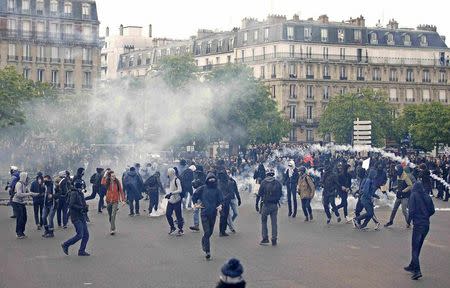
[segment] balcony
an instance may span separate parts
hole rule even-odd
[[[91,16],[89,15],[87,15],[83,14],[82,17],[83,20],[91,20]]]
[[[306,79],[314,79],[314,75],[306,75]]]
[[[423,78],[422,81],[424,83],[431,83],[431,79],[427,78]]]
[[[447,79],[440,79],[439,78],[438,83],[447,83]]]
[[[54,64],[58,64],[61,63],[61,59],[59,58],[50,58],[50,62]]]
[[[75,64],[75,59],[64,59],[64,64],[73,64],[71,65]]]
[[[392,102],[398,102],[399,100],[397,97],[395,98],[389,98],[389,101]]]
[[[92,84],[83,84],[82,87],[84,89],[92,89],[93,88]]]
[[[391,82],[398,82],[398,78],[396,77],[390,77],[389,80]]]
[[[312,103],[310,102],[314,103],[315,102],[314,97],[308,96],[305,98],[305,102]]]
[[[296,79],[297,77],[297,75],[295,74],[289,74],[289,78],[292,79]]]
[[[296,123],[298,123],[302,126],[311,127],[317,127],[319,123],[319,118],[315,117],[299,117],[296,119]]]
[[[347,80],[347,76],[340,76],[340,80],[342,80],[346,81]]]
[[[82,65],[93,65],[93,61],[91,60],[82,60]]]
[[[272,74],[271,77],[271,79],[275,79],[276,78],[276,74]]]
[[[406,102],[415,102],[415,98],[406,98]]]
[[[69,89],[74,89],[75,88],[75,84],[69,84],[65,83],[64,86],[64,88]]]
[[[377,77],[379,76],[375,77],[375,75],[372,79],[372,81],[381,81],[381,77]]]
[[[406,82],[414,82],[416,81],[412,78],[406,78]]]
[[[422,102],[431,102],[431,99],[429,98],[424,98],[423,97]]]
[[[357,81],[364,81],[365,79],[365,77],[358,76],[357,79]]]
[[[39,63],[46,63],[47,62],[47,58],[43,57],[36,57],[36,62]]]
[[[8,61],[18,61],[19,57],[17,56],[12,55],[8,55],[7,58]]]
[[[34,59],[30,56],[22,56],[22,61],[25,62],[32,62],[32,59]]]
[[[323,75],[323,79],[326,80],[330,80],[331,78],[331,76],[329,75]]]
[[[50,85],[54,88],[60,88],[61,87],[60,83],[55,82],[51,82]]]

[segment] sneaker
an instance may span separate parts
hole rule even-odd
[[[62,243],[61,246],[64,253],[64,254],[69,255],[68,252],[68,247],[66,246]]]
[[[341,221],[341,217],[338,216],[337,218],[337,222],[340,223]]]
[[[411,277],[412,280],[417,280],[422,277],[421,271],[415,271],[413,275]]]
[[[220,232],[219,237],[226,237],[230,235],[225,232],[222,233],[221,234]]]
[[[208,251],[205,256],[206,260],[210,260],[211,259],[211,255]]]
[[[116,231],[115,230],[111,230],[110,233],[110,235],[115,235]]]
[[[236,234],[236,230],[234,228],[230,228],[231,233]]]
[[[313,219],[313,215],[311,214],[309,218],[310,221],[314,220]]]
[[[326,223],[329,224],[331,223],[331,218],[328,218]]]
[[[409,225],[408,223],[406,226],[406,229],[410,229],[411,227],[410,223]]]
[[[272,242],[272,246],[277,246],[277,241],[278,240],[274,239],[270,242]]]
[[[352,222],[352,218],[351,218],[347,216],[345,217],[346,221],[346,224],[350,224]]]
[[[24,235],[17,235],[17,239],[23,239],[27,237]]]
[[[181,229],[179,229],[176,235],[177,236],[183,236],[184,235],[184,231]]]
[[[263,239],[260,243],[260,245],[266,246],[270,244],[269,240],[267,239]]]
[[[304,222],[309,222],[309,218],[307,216],[304,220]]]
[[[63,229],[67,229],[67,225],[65,225],[64,224]]]
[[[174,235],[172,234],[177,230],[174,228],[170,228],[170,230],[168,234],[170,235]]]
[[[361,229],[361,223],[360,225],[356,219],[351,220],[353,221],[353,226],[357,229]]]
[[[190,227],[189,228],[189,229],[195,232],[199,232],[200,231],[199,226],[192,226]]]
[[[292,213],[293,212],[289,212],[288,215],[288,217],[291,217]]]
[[[37,225],[37,230],[41,230],[43,228],[39,225]]]
[[[138,212],[137,211],[135,215],[137,216],[140,216],[140,213]]]
[[[296,214],[295,211],[292,215],[292,218],[296,218]]]
[[[132,213],[127,214],[131,217],[135,217],[133,216],[136,214]]]
[[[102,214],[102,211],[100,210],[99,209],[98,214]]]
[[[361,230],[366,231],[369,229],[366,225],[365,227],[360,227]]]
[[[393,225],[393,223],[394,222],[391,221],[387,222],[384,226],[384,227],[388,227]]]
[[[17,218],[15,217],[17,216],[13,215],[9,217],[12,219]]]
[[[379,222],[375,224],[375,226],[374,230],[377,230],[377,232],[380,228],[380,223]]]
[[[412,267],[408,265],[409,266],[404,267],[404,270],[408,272],[414,273],[415,272],[413,268]]]
[[[90,256],[90,254],[85,251],[81,251],[83,252],[78,252],[78,256]]]

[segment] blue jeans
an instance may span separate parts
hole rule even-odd
[[[415,271],[421,271],[420,267],[419,258],[422,246],[425,239],[429,231],[429,225],[415,225],[413,226],[412,241],[412,258],[409,266]]]
[[[25,235],[24,233],[26,225],[27,219],[27,210],[25,204],[20,203],[12,202],[12,204],[14,211],[14,215],[16,215],[16,234],[17,236],[21,236]]]
[[[262,236],[263,241],[264,240],[268,239],[268,231],[267,222],[269,216],[271,220],[272,234],[272,240],[277,240],[277,222],[278,204],[268,203],[267,204],[263,204],[261,211]]]
[[[139,214],[139,200],[135,199],[131,199],[127,202],[129,202],[130,214],[132,215],[136,213],[137,214]],[[134,202],[134,206],[133,204]]]
[[[356,220],[359,224],[361,220],[364,220],[363,225],[362,223],[361,228],[365,228],[374,215],[374,207],[372,202],[368,200],[363,199],[362,198],[361,203],[366,211],[366,213],[359,216],[354,219]]]
[[[194,226],[199,226],[200,218],[199,220],[200,216],[200,209],[195,208],[193,212],[193,216]]]
[[[86,221],[84,220],[78,220],[74,222],[73,223],[73,224],[76,230],[76,235],[65,242],[62,244],[66,247],[70,247],[70,246],[75,244],[76,243],[81,239],[81,244],[79,249],[79,253],[81,252],[85,252],[86,247],[89,239],[89,234]]]
[[[69,217],[68,210],[68,205],[67,200],[64,196],[64,198],[60,198],[58,201],[57,208],[57,220],[58,226],[61,226],[61,223],[63,226],[67,226],[68,221]],[[62,219],[62,223],[61,221]]]
[[[42,215],[44,227],[46,232],[49,232],[54,230],[54,223],[55,209],[54,205],[50,206],[45,206],[43,210],[43,215]]]
[[[230,211],[232,211],[232,213],[229,213],[228,216],[228,224],[229,228],[234,230],[234,226],[233,223],[237,217],[238,215],[238,200],[236,199],[232,199],[230,203]]]

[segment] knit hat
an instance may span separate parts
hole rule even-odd
[[[244,280],[242,276],[243,271],[243,267],[240,263],[240,261],[234,258],[232,258],[226,263],[224,265],[221,269],[221,272],[220,279],[223,283],[230,284],[234,284],[243,282]]]
[[[85,170],[85,169],[81,167],[77,169],[77,175],[83,175]]]

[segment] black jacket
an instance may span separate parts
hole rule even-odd
[[[231,189],[230,184],[229,178],[225,171],[219,171],[217,176],[218,180],[218,187],[221,192],[222,192],[223,198],[223,202],[229,202],[233,199],[234,195],[234,191]]]
[[[323,177],[321,181],[322,182],[323,192],[323,197],[327,197],[331,196],[336,195],[336,190],[338,190],[339,186],[338,180],[336,174],[335,174],[331,171],[326,171],[323,175]]]
[[[409,200],[408,204],[408,208],[409,214],[408,212],[409,221],[412,221],[415,226],[420,226],[424,225],[425,226],[430,225],[429,219],[435,212],[434,204],[429,194],[425,190],[421,182],[416,182],[413,187]]]
[[[256,205],[259,205],[259,202],[261,199],[263,203],[274,204],[278,204],[282,196],[282,184],[277,180],[273,177],[266,177],[262,182],[259,189],[256,200]]]
[[[237,199],[240,204],[241,202],[241,200],[237,185],[236,181],[231,177],[229,177],[229,188],[232,194],[233,194],[231,199]]]
[[[84,199],[84,196],[82,191],[78,189],[72,189],[70,193],[69,202],[68,208],[70,209],[70,213],[71,221],[75,222],[79,220],[86,220],[85,216],[87,212],[88,207]]]
[[[206,182],[206,184],[198,188],[194,193],[192,199],[193,202],[196,203],[199,201],[201,201],[203,207],[201,210],[201,215],[216,215],[217,211],[216,209],[223,201],[222,192],[218,189],[217,184],[217,179],[215,175],[211,173],[209,173],[206,179],[215,179],[215,182],[211,183],[212,182]]]

